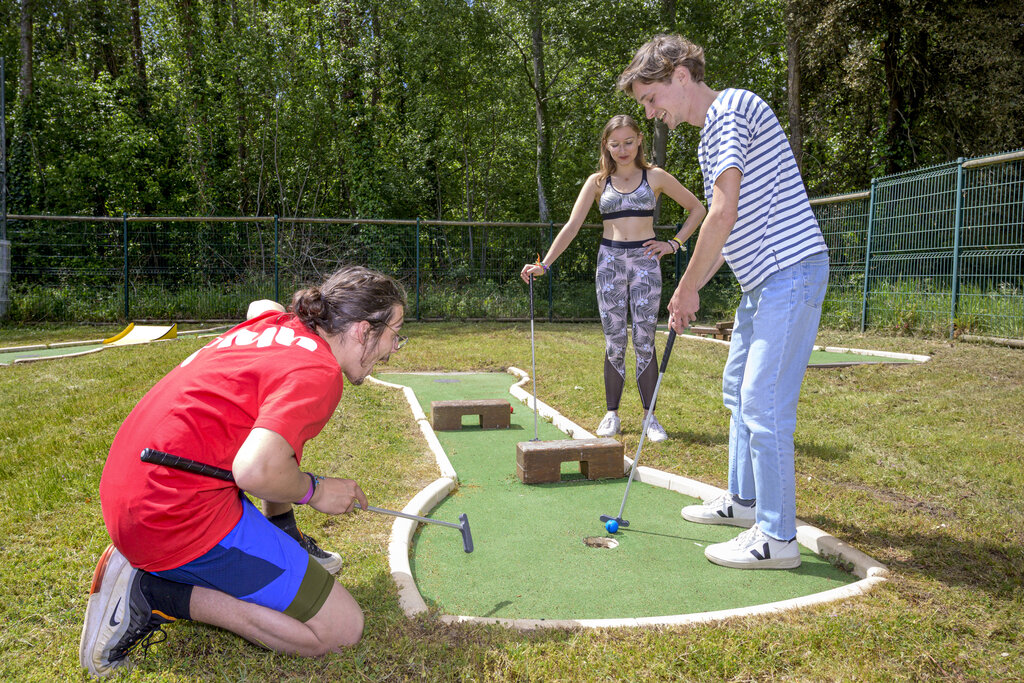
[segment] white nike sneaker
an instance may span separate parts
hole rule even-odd
[[[600,423],[595,433],[598,437],[611,437],[620,433],[620,419],[616,412],[609,410]]]
[[[667,432],[657,420],[655,416],[652,415],[646,431],[646,438],[652,442],[661,442],[666,440],[669,438]]]

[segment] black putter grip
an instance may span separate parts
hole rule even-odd
[[[199,475],[231,482],[235,481],[232,472],[229,470],[206,464],[150,448],[144,448],[139,457],[144,462],[161,465],[171,468],[189,472]]]
[[[660,365],[660,373],[665,373],[669,359],[676,336],[676,332],[670,329],[666,346],[663,355],[662,361]]]

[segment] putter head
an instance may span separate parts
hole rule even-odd
[[[467,513],[462,513],[459,518],[460,522],[460,530],[463,538],[464,550],[467,553],[472,553],[474,548]]]
[[[629,527],[629,521],[621,518],[604,515],[600,515],[600,519],[602,522],[606,522],[610,520],[615,520],[620,527]]]

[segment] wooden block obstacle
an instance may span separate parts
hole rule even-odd
[[[480,415],[480,428],[485,429],[510,428],[510,421],[511,407],[509,401],[497,399],[481,399],[476,400],[432,401],[431,406],[433,429],[439,431],[460,430],[462,426],[462,419],[464,415]]]
[[[730,341],[734,322],[733,320],[719,322],[712,326],[690,326],[689,331],[695,334],[703,336],[710,336],[716,339]]]
[[[620,478],[624,476],[624,444],[612,438],[594,438],[592,439],[568,439],[552,441],[526,441],[517,444],[517,474],[521,482],[527,484],[558,482],[561,478],[561,462],[580,462],[580,471],[587,479]]]

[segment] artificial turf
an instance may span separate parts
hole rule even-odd
[[[27,350],[8,350],[0,351],[0,363],[5,364],[11,363],[18,359],[27,358],[37,358],[53,356],[62,356],[74,354],[79,354],[104,348],[103,343],[97,344],[90,344],[44,348],[40,348]]]
[[[563,463],[562,483],[523,485],[516,476],[516,442],[534,439],[534,413],[507,393],[515,378],[503,373],[472,374],[383,374],[380,379],[411,387],[428,415],[431,401],[506,397],[514,407],[510,429],[482,430],[467,416],[462,430],[435,432],[459,476],[460,488],[432,511],[431,517],[454,522],[462,512],[468,513],[475,545],[473,554],[464,554],[458,532],[438,525],[421,525],[410,554],[413,574],[424,600],[445,614],[528,619],[594,619],[666,616],[750,606],[812,594],[850,583],[857,579],[802,548],[803,565],[797,570],[749,572],[719,567],[707,561],[702,552],[708,544],[728,540],[742,531],[735,527],[691,524],[681,519],[679,508],[698,501],[668,490],[633,481],[623,515],[631,524],[614,535],[606,533],[599,515],[618,515],[627,479],[588,481],[580,476],[578,463]],[[562,439],[567,436],[541,418],[536,427],[540,440]],[[588,547],[583,540],[589,537],[612,537],[620,544],[614,549]],[[646,442],[643,450],[660,447]]]

